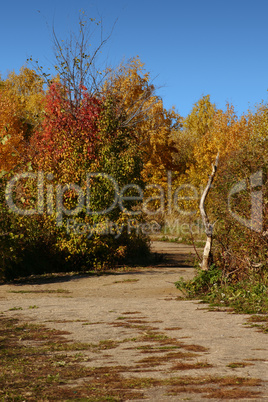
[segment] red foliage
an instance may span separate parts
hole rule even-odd
[[[85,87],[82,88],[82,98],[79,106],[75,107],[73,103],[68,99],[66,91],[62,84],[56,82],[51,85],[46,95],[45,108],[45,113],[41,128],[36,134],[33,139],[33,147],[38,153],[37,159],[38,167],[47,168],[53,168],[57,170],[57,165],[72,156],[77,155],[77,161],[83,162],[85,159],[89,161],[95,158],[95,152],[98,135],[98,120],[101,109],[101,102],[88,94]]]

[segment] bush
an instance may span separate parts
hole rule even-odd
[[[224,274],[222,270],[213,265],[208,271],[197,270],[197,274],[194,279],[187,281],[181,279],[175,284],[178,289],[185,293],[186,297],[190,299],[199,299],[205,302],[209,303],[213,306],[223,306],[231,308],[237,313],[258,314],[262,313],[267,314],[268,310],[268,274],[262,275],[253,272],[249,273],[247,279],[240,281],[234,282],[232,277]]]

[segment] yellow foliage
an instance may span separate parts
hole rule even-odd
[[[28,142],[32,132],[39,122],[42,114],[43,98],[44,100],[43,82],[37,74],[33,70],[23,67],[18,75],[12,72],[5,81],[1,82],[0,93],[0,140],[1,144],[0,151],[0,171],[5,170],[9,171],[24,162],[27,152]]]
[[[239,119],[237,118],[232,105],[227,104],[227,108],[226,111],[218,110],[214,116],[209,129],[199,140],[195,145],[194,150],[194,162],[190,167],[188,171],[189,178],[195,183],[206,183],[208,175],[211,170],[211,165],[215,160],[217,153],[220,153],[220,160],[227,160],[234,151],[238,149],[249,140],[251,133],[251,116],[243,116]]]
[[[147,182],[158,184],[162,184],[166,183],[166,178],[167,170],[174,168],[174,154],[177,152],[173,138],[174,131],[181,123],[182,119],[174,109],[168,111],[164,109],[162,100],[155,95],[155,88],[150,82],[150,76],[148,72],[144,72],[143,65],[138,57],[136,57],[125,64],[121,64],[117,70],[113,72],[104,85],[103,91],[113,97],[117,99],[117,113],[121,117],[122,125],[133,127],[135,131],[135,138],[143,152],[143,168],[142,177]]]

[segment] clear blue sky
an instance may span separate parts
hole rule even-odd
[[[148,0],[23,0],[1,1],[1,17],[0,34],[1,48],[0,71],[2,77],[6,77],[7,72],[13,70],[17,72],[29,56],[39,60],[41,64],[46,65],[53,61],[53,47],[51,39],[51,30],[53,23],[60,38],[66,38],[68,31],[76,29],[80,9],[84,10],[89,17],[102,17],[106,33],[110,30],[114,22],[118,18],[112,37],[104,50],[110,64],[115,66],[123,59],[128,59],[138,55],[145,64],[146,70],[150,72],[156,86],[164,86],[157,92],[163,99],[165,108],[174,106],[181,115],[186,116],[190,111],[194,103],[203,95],[209,94],[218,107],[225,108],[226,101],[231,102],[239,115],[262,100],[267,101],[268,78],[268,0],[168,0],[164,1]]]

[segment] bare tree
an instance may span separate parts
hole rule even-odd
[[[70,32],[69,37],[63,40],[59,37],[53,23],[52,30],[52,38],[54,49],[54,53],[56,60],[52,68],[55,70],[64,86],[71,107],[75,108],[80,105],[82,97],[83,89],[86,88],[88,93],[93,96],[98,96],[103,82],[111,70],[106,65],[102,69],[101,63],[97,60],[105,46],[111,37],[117,20],[114,23],[109,33],[105,37],[102,19],[98,21],[94,18],[89,18],[83,13],[80,14],[78,24],[78,33]],[[51,83],[51,74],[47,72],[45,68],[35,61],[31,57],[27,60],[33,63],[36,71],[48,85]]]
[[[53,34],[54,50],[57,61],[55,68],[59,74],[68,92],[69,99],[74,106],[78,106],[81,100],[83,87],[86,87],[89,94],[94,95],[98,94],[101,84],[105,78],[109,71],[106,67],[103,71],[97,67],[97,58],[103,48],[110,38],[116,22],[114,24],[109,34],[105,38],[103,32],[103,24],[102,20],[97,22],[94,18],[86,19],[83,14],[79,19],[79,34],[71,33],[69,39],[61,42],[58,37],[53,26]],[[99,35],[98,44],[93,47],[91,43],[96,35],[99,30]]]
[[[212,163],[212,172],[210,176],[209,177],[207,185],[205,188],[200,200],[200,206],[199,204],[200,211],[204,226],[205,226],[205,230],[207,238],[206,243],[204,248],[203,257],[201,265],[202,270],[208,270],[212,262],[212,257],[211,253],[212,245],[213,234],[213,230],[215,223],[211,224],[205,210],[205,202],[208,194],[213,182],[217,169],[219,157],[219,152],[213,165]]]

